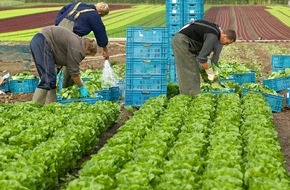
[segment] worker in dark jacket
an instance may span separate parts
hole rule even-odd
[[[93,44],[91,39],[87,38],[82,38],[75,34],[71,31],[65,28],[57,26],[49,26],[44,28],[31,39],[30,46],[31,51],[40,79],[40,81],[34,93],[32,100],[40,104],[47,104],[56,101],[56,66],[66,66],[67,70],[75,84],[78,86],[81,97],[88,97],[89,93],[86,88],[80,76],[80,62],[88,55],[95,55],[97,51],[97,47],[94,42]]]
[[[236,32],[233,30],[226,29],[221,29],[217,24],[209,22],[205,20],[197,20],[193,22],[186,25],[179,30],[174,36],[172,40],[172,45],[175,61],[177,73],[179,88],[181,94],[188,94],[195,95],[201,92],[200,85],[200,68],[205,70],[208,76],[208,81],[214,81],[217,74],[213,70],[208,62],[208,56],[213,52],[213,56],[212,63],[217,64],[223,45],[227,45],[232,43],[236,41]]]
[[[103,51],[102,53],[105,60],[109,60],[109,54],[107,46],[108,44],[108,38],[106,32],[106,30],[101,18],[109,13],[109,5],[103,2],[100,2],[96,4],[88,4],[80,2],[74,2],[65,6],[60,10],[56,16],[55,21],[55,25],[62,26],[71,30],[76,34],[80,36],[84,36],[90,34],[88,33],[93,32],[97,43],[99,47],[102,47]],[[63,81],[63,87],[65,88],[74,85],[65,67],[63,69],[64,76]]]

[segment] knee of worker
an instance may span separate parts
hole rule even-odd
[[[42,34],[39,33],[35,35],[30,42],[30,48],[32,51],[36,49],[40,49],[38,48],[43,47],[44,42],[45,38]]]

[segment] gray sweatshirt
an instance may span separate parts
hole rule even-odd
[[[68,71],[71,76],[76,76],[80,74],[80,70],[79,65],[81,61],[85,58],[85,43],[84,39],[78,36],[69,30],[63,27],[57,26],[48,26],[43,28],[43,29],[39,32],[43,34],[46,40],[52,49],[53,51],[53,55],[55,60],[55,64],[62,66],[67,66]]]

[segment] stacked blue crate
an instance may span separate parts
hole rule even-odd
[[[278,55],[272,55],[271,58],[271,63],[272,71],[279,72],[277,71],[282,71],[287,68],[290,68],[290,55],[280,55],[276,54]]]
[[[126,39],[126,69],[125,92],[125,105],[135,106],[140,107],[147,99],[161,95],[165,95],[167,92],[167,67],[166,69],[168,53],[167,49],[168,41],[168,31],[166,27],[127,27]]]
[[[184,6],[184,0],[166,0],[166,25],[168,29],[169,36],[168,45],[168,50],[167,48],[168,54],[168,70],[167,77],[168,82],[177,82],[176,72],[176,68],[175,66],[173,52],[171,46],[171,44],[172,38],[177,31],[183,26]]]
[[[195,20],[199,20],[204,18],[204,1],[202,0],[185,0],[184,5],[184,24],[195,21]]]
[[[173,53],[171,46],[171,41],[173,36],[180,28],[186,24],[195,20],[202,19],[203,19],[204,15],[204,0],[166,0],[166,25],[168,29],[169,36],[168,45],[168,69],[167,78],[168,82],[172,82],[177,83],[178,79],[176,75],[176,68]]]

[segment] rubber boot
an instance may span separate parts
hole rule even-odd
[[[45,99],[45,104],[47,104],[51,103],[56,102],[56,89],[52,89],[54,90],[50,90],[47,92],[46,101]]]
[[[49,90],[45,90],[40,88],[36,88],[32,98],[32,101],[36,102],[42,105],[44,105],[44,103],[45,103],[48,91]]]

